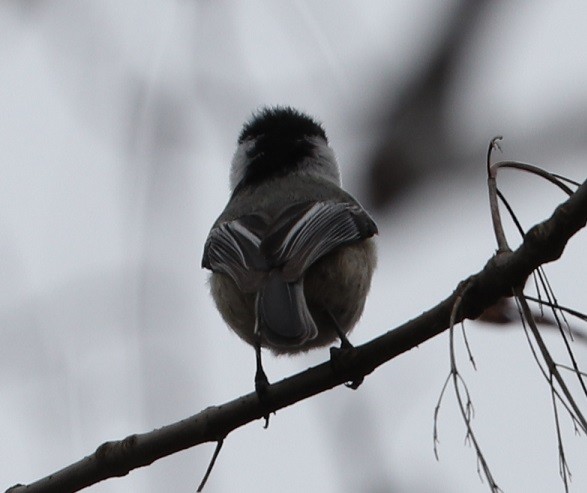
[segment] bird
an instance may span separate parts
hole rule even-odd
[[[212,271],[209,280],[211,295],[223,319],[240,338],[255,348],[257,367],[254,384],[259,395],[270,385],[261,363],[261,348],[266,348],[276,355],[300,353],[341,341],[341,347],[352,347],[346,336],[362,315],[377,259],[374,237],[378,232],[376,223],[355,198],[342,188],[339,167],[322,125],[312,117],[289,106],[261,107],[242,127],[230,168],[230,198],[225,208],[213,224],[204,246],[202,267]]]

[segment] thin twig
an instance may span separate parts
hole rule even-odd
[[[463,320],[462,322],[461,320],[461,331],[465,346],[468,356],[470,362],[474,370],[477,370],[476,364],[470,348],[469,342],[466,333]]]
[[[202,480],[199,486],[198,485],[197,493],[202,492],[205,486],[217,459],[224,442],[224,437],[216,441],[216,446],[212,457],[208,467]]]
[[[578,371],[574,368],[564,364],[558,363],[556,365],[557,367],[565,369],[578,374],[584,377],[587,377],[587,372],[579,371],[581,370]]]
[[[547,382],[550,382],[550,377],[547,371],[543,366],[543,362],[540,358],[534,346],[534,342],[533,341],[525,319],[523,316],[522,309],[516,297],[516,302],[519,312],[523,329],[526,337],[533,357],[542,375]],[[551,391],[554,393],[558,400],[568,413],[575,427],[580,426],[579,422],[574,415],[573,411],[562,396],[555,387],[551,387]]]
[[[553,376],[560,388],[567,402],[574,412],[575,417],[579,423],[584,433],[587,433],[587,421],[559,372],[554,361],[543,340],[533,318],[529,307],[520,288],[515,288],[514,291],[516,298],[520,304],[525,320],[526,320],[540,351],[542,357],[548,369],[549,373]]]
[[[467,430],[466,439],[473,447],[475,451],[477,459],[477,469],[481,478],[485,477],[492,492],[496,493],[501,491],[494,479],[474,432],[471,421],[474,413],[474,409],[467,385],[458,370],[454,346],[454,325],[460,305],[468,288],[466,285],[461,295],[457,296],[451,315],[449,327],[450,361],[451,368],[450,373],[453,382],[453,386],[461,414]],[[463,398],[460,391],[459,382],[461,383],[465,392],[466,403],[463,402]]]
[[[579,375],[579,367],[562,325],[557,314],[557,310],[558,302],[549,282],[541,267],[537,271],[541,273],[541,279],[543,279],[544,287],[548,297],[548,301],[552,304],[551,309],[565,346],[566,351],[569,357],[585,396],[587,396],[587,387],[584,381]],[[562,318],[566,325],[567,331],[570,335],[571,339],[573,339],[572,331],[568,322],[562,311],[560,311]]]
[[[583,313],[565,306],[562,306],[558,304],[554,304],[548,301],[546,301],[540,298],[533,297],[529,295],[525,295],[525,298],[529,301],[535,302],[545,306],[554,307],[584,321],[587,321],[587,315]]]
[[[491,142],[487,154],[487,175],[490,206],[490,211],[495,235],[498,245],[498,252],[509,252],[510,250],[507,244],[507,241],[499,212],[499,208],[497,200],[498,195],[497,190],[497,184],[496,180],[498,168],[494,165],[491,164],[491,157],[494,149],[500,149],[498,143],[503,137],[496,137]]]
[[[552,380],[552,373],[551,375],[550,383],[552,404],[554,413],[556,431],[559,457],[559,472],[565,488],[565,493],[568,493],[569,489],[569,482],[571,474],[566,458],[560,425],[560,422],[555,394],[552,390],[554,389],[554,384]]]
[[[451,373],[449,372],[442,387],[437,403],[434,410],[434,416],[433,423],[434,421],[433,432],[433,447],[436,460],[439,460],[438,446],[439,442],[438,435],[438,417],[441,405],[442,399],[446,390],[447,386],[451,379]]]
[[[534,174],[543,178],[550,182],[565,192],[569,196],[573,194],[573,191],[558,178],[558,176],[544,170],[534,165],[516,161],[502,161],[492,165],[492,170],[497,171],[498,168],[512,168],[528,172]]]

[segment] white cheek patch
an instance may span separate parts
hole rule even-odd
[[[323,139],[315,137],[309,139],[314,145],[314,154],[311,158],[307,158],[304,163],[304,170],[321,178],[324,178],[339,186],[341,185],[340,171],[333,151]]]
[[[255,143],[254,139],[247,139],[240,144],[239,144],[232,160],[230,175],[230,187],[232,192],[245,176],[248,164],[248,160],[247,153],[253,148]]]

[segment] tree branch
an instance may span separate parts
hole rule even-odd
[[[9,489],[6,493],[61,493],[77,491],[107,478],[127,475],[133,469],[148,465],[158,459],[202,443],[221,440],[233,430],[268,414],[346,382],[356,380],[369,374],[379,366],[447,329],[450,324],[451,312],[457,298],[462,297],[454,322],[477,317],[501,298],[512,296],[513,289],[524,285],[529,275],[542,264],[556,260],[560,257],[569,239],[587,223],[587,184],[586,180],[567,201],[558,206],[550,218],[528,230],[521,246],[515,252],[502,252],[490,259],[482,270],[463,281],[449,297],[418,317],[351,351],[341,352],[340,357],[311,368],[271,385],[261,403],[254,392],[224,404],[207,408],[196,415],[147,433],[131,435],[123,440],[104,443],[91,455],[49,476],[28,485],[17,485]]]

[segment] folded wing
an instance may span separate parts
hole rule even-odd
[[[262,232],[266,227],[261,218],[255,215],[248,215],[235,220],[219,224],[211,230],[206,242],[202,262],[202,267],[221,273],[229,275],[236,283],[241,290],[247,292],[254,292],[258,289],[268,270],[268,265],[260,250]]]
[[[342,202],[312,202],[303,204],[297,204],[285,210],[274,223],[261,242],[260,249],[263,257],[267,259],[273,267],[280,267],[284,278],[290,281],[299,279],[310,265],[326,254],[339,247],[348,244],[370,237],[377,233],[377,227],[369,215],[357,204]]]

